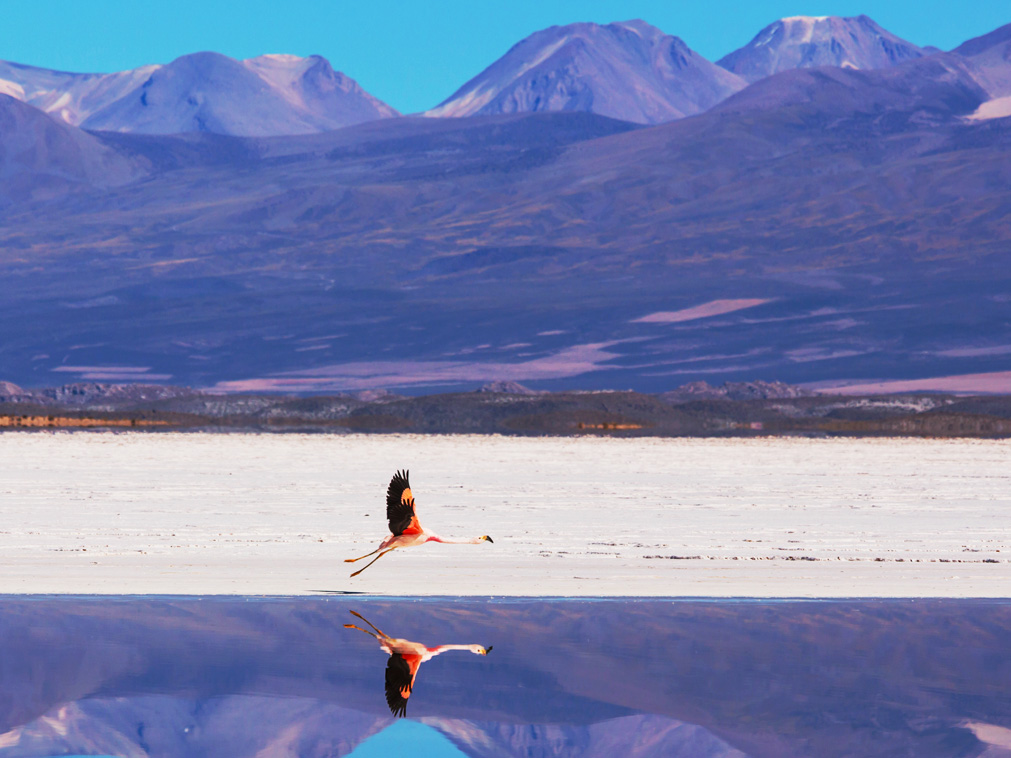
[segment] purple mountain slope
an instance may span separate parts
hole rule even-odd
[[[681,39],[668,35],[640,20],[604,25],[581,23],[546,29],[524,39],[440,105],[427,112],[428,116],[466,116],[538,111],[587,111],[626,121],[651,124],[666,122],[703,111],[745,86],[745,82],[690,50]]]
[[[606,758],[619,755],[629,758],[651,758],[655,756],[674,758],[748,758],[745,754],[700,726],[657,715],[636,714],[587,725],[520,725],[432,718],[426,722],[441,731],[470,758],[500,758],[517,755],[550,758]]]
[[[12,200],[53,197],[75,188],[110,187],[126,183],[141,176],[144,160],[130,160],[92,135],[54,119],[35,108],[7,95],[0,94],[0,204]]]
[[[203,131],[242,136],[272,136],[320,132],[397,115],[395,111],[366,92],[350,78],[335,70],[319,55],[306,58],[284,55],[266,55],[241,62],[213,52],[186,55],[166,65],[153,65],[114,74],[72,74],[0,62],[0,92],[16,97],[69,123],[93,130],[162,134]]]
[[[763,378],[797,383],[857,378],[908,379],[1006,371],[1011,189],[1011,122],[967,120],[988,97],[961,55],[939,54],[873,72],[830,67],[785,71],[755,84],[701,115],[640,129],[590,113],[529,113],[459,119],[406,118],[377,121],[335,132],[267,140],[193,134],[170,137],[105,133],[89,135],[109,151],[152,169],[141,182],[38,202],[28,197],[0,216],[0,323],[19,323],[0,343],[6,379],[28,387],[80,380],[156,382],[237,390],[336,391],[375,387],[472,389],[493,380],[522,382],[537,389],[621,387],[658,391],[699,379],[715,383]]]
[[[860,71],[830,66],[786,71],[759,81],[715,107],[713,111],[726,113],[746,111],[768,113],[779,110],[784,116],[792,110],[818,114],[820,118],[852,118],[876,114],[897,122],[915,118],[919,121],[948,121],[971,114],[988,95],[976,80],[970,67],[955,55],[939,54],[928,58],[916,59],[888,69],[876,71]]]
[[[965,62],[972,73],[974,78],[987,92],[990,97],[972,117],[981,120],[1011,116],[1011,23],[988,34],[968,41],[954,50],[952,54]]]
[[[754,82],[776,73],[790,69],[832,66],[856,69],[877,69],[889,67],[910,59],[923,57],[924,50],[888,32],[865,15],[849,18],[829,16],[821,17],[794,17],[781,19],[766,27],[749,43],[718,61],[719,65],[750,82]]]

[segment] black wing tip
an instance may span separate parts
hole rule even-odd
[[[406,707],[407,703],[406,700],[401,702],[388,702],[388,706],[393,716],[399,718],[406,717]]]
[[[405,469],[396,471],[389,483],[387,491],[387,496],[388,500],[394,499],[399,500],[400,496],[404,490],[410,488],[409,477],[409,471]]]

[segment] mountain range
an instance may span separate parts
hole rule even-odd
[[[864,70],[884,68],[937,51],[903,41],[864,16],[854,17],[796,17],[779,20],[764,29],[748,44],[714,64],[689,48],[683,41],[639,20],[608,24],[580,23],[548,28],[526,37],[425,116],[451,117],[545,111],[584,111],[641,124],[661,123],[705,111],[755,81],[783,71],[829,65]],[[241,61],[216,53],[205,52],[183,56],[173,61],[110,74],[86,74],[62,72],[0,61],[0,90],[70,124],[92,130],[158,134],[204,131],[239,136],[270,136],[317,133],[399,114],[319,56],[265,55]],[[997,58],[982,65],[987,71],[1003,66]]]
[[[183,56],[165,65],[149,65],[133,70],[109,74],[74,74],[0,62],[0,92],[17,98],[67,123],[87,129],[153,134],[166,134],[201,131],[246,136],[261,136],[314,133],[398,115],[396,111],[365,92],[354,80],[335,70],[320,56],[264,55],[241,62],[217,53],[205,52]]]
[[[230,391],[320,392],[388,387],[410,392],[518,380],[539,389],[625,387],[658,393],[692,380],[778,379],[807,384],[931,381],[942,390],[972,374],[976,387],[1007,388],[1008,326],[1006,250],[1011,239],[1011,123],[988,112],[1006,93],[1009,26],[946,53],[923,54],[885,69],[793,68],[758,80],[699,114],[648,126],[586,112],[530,112],[460,118],[390,117],[326,132],[266,138],[203,133],[164,135],[82,130],[15,98],[0,96],[0,315],[0,377],[31,388],[70,380],[174,383]]]

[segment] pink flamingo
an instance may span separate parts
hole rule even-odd
[[[387,494],[387,516],[391,535],[385,539],[376,550],[357,558],[345,559],[349,564],[379,553],[372,561],[361,569],[352,573],[351,578],[358,575],[386,554],[396,549],[420,545],[430,541],[449,544],[478,544],[485,541],[494,542],[488,535],[467,539],[456,540],[444,538],[422,527],[416,515],[415,503],[408,479],[409,471],[397,471],[389,483]]]

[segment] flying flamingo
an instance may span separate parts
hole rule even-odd
[[[357,558],[345,559],[345,562],[355,562],[379,553],[372,561],[361,569],[352,573],[351,578],[358,575],[386,554],[396,549],[419,545],[429,542],[437,542],[449,544],[478,544],[485,541],[494,543],[490,536],[485,535],[475,538],[456,540],[444,538],[424,528],[420,524],[415,511],[415,503],[408,479],[409,471],[396,471],[389,484],[387,494],[387,516],[391,535],[385,539],[376,550]]]
[[[419,665],[444,652],[451,650],[466,650],[478,655],[487,655],[492,649],[492,645],[486,648],[479,645],[442,645],[434,647],[428,647],[422,644],[403,639],[389,637],[360,614],[352,610],[351,614],[363,621],[376,632],[369,631],[353,624],[344,624],[345,628],[356,629],[370,635],[379,641],[382,650],[390,655],[385,674],[385,693],[388,706],[394,716],[402,717],[406,715],[407,701],[412,692]]]

